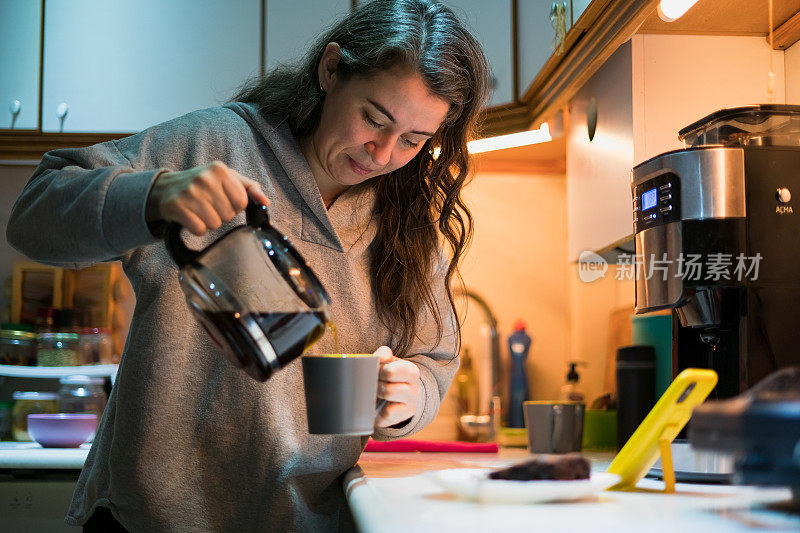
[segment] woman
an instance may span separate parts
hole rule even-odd
[[[177,221],[192,233],[186,244],[198,249],[241,221],[248,197],[269,205],[270,218],[314,268],[333,300],[332,311],[344,352],[376,352],[381,358],[379,396],[389,401],[377,418],[374,438],[384,440],[410,436],[432,420],[455,372],[458,335],[449,284],[471,231],[471,219],[459,196],[469,166],[465,144],[487,91],[487,66],[479,46],[448,9],[430,0],[382,0],[362,7],[323,36],[298,68],[276,71],[244,88],[232,104],[191,113],[127,138],[82,149],[57,150],[46,154],[15,206],[7,229],[9,241],[33,259],[67,267],[120,258],[137,294],[136,310],[114,389],[74,495],[66,522],[91,530],[190,531],[327,530],[350,525],[339,476],[357,462],[366,438],[310,435],[305,424],[300,364],[290,364],[262,385],[227,363],[191,316],[178,285],[177,271],[158,236],[165,222]],[[451,261],[444,261],[438,234],[449,243]],[[323,337],[313,351],[333,351],[332,341]]]

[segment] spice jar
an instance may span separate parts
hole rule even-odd
[[[0,332],[0,364],[11,365],[35,365],[36,359],[36,334],[31,332],[14,329],[2,329]]]
[[[61,387],[58,392],[58,410],[62,413],[79,413],[96,414],[99,422],[107,401],[104,386],[104,379],[82,375],[74,375],[60,378]]]
[[[84,328],[80,330],[78,354],[78,364],[97,364],[101,363],[106,364],[110,363],[112,358],[112,341],[107,329],[101,328]]]
[[[79,336],[74,333],[64,333],[48,332],[38,334],[37,361],[37,366],[72,366],[78,364],[77,355]]]
[[[32,441],[27,431],[27,418],[29,414],[53,413],[58,413],[57,393],[33,392],[26,392],[18,391],[13,393],[14,405],[12,412],[12,434],[14,439],[18,441]]]

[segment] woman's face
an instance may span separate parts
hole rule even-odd
[[[355,76],[344,80],[334,72],[321,71],[321,82],[326,94],[320,122],[307,148],[306,154],[325,201],[331,201],[348,187],[402,167],[412,159],[440,126],[450,107],[448,102],[430,92],[419,74],[401,67],[397,67],[366,77]]]

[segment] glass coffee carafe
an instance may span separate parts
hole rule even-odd
[[[180,269],[180,284],[192,313],[231,362],[257,380],[265,381],[275,372],[296,358],[321,337],[330,318],[330,299],[320,281],[285,236],[270,225],[266,208],[251,200],[246,210],[246,224],[233,228],[201,251],[189,250],[181,238],[181,226],[174,223],[168,225],[165,236],[167,250]]]

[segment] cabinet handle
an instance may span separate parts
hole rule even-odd
[[[11,124],[10,128],[13,129],[16,121],[21,111],[21,104],[19,100],[13,100],[9,106],[9,110],[12,116]]]
[[[60,123],[59,129],[59,133],[63,132],[64,123],[69,111],[67,103],[63,102],[57,106],[56,111],[56,115],[59,119]]]

